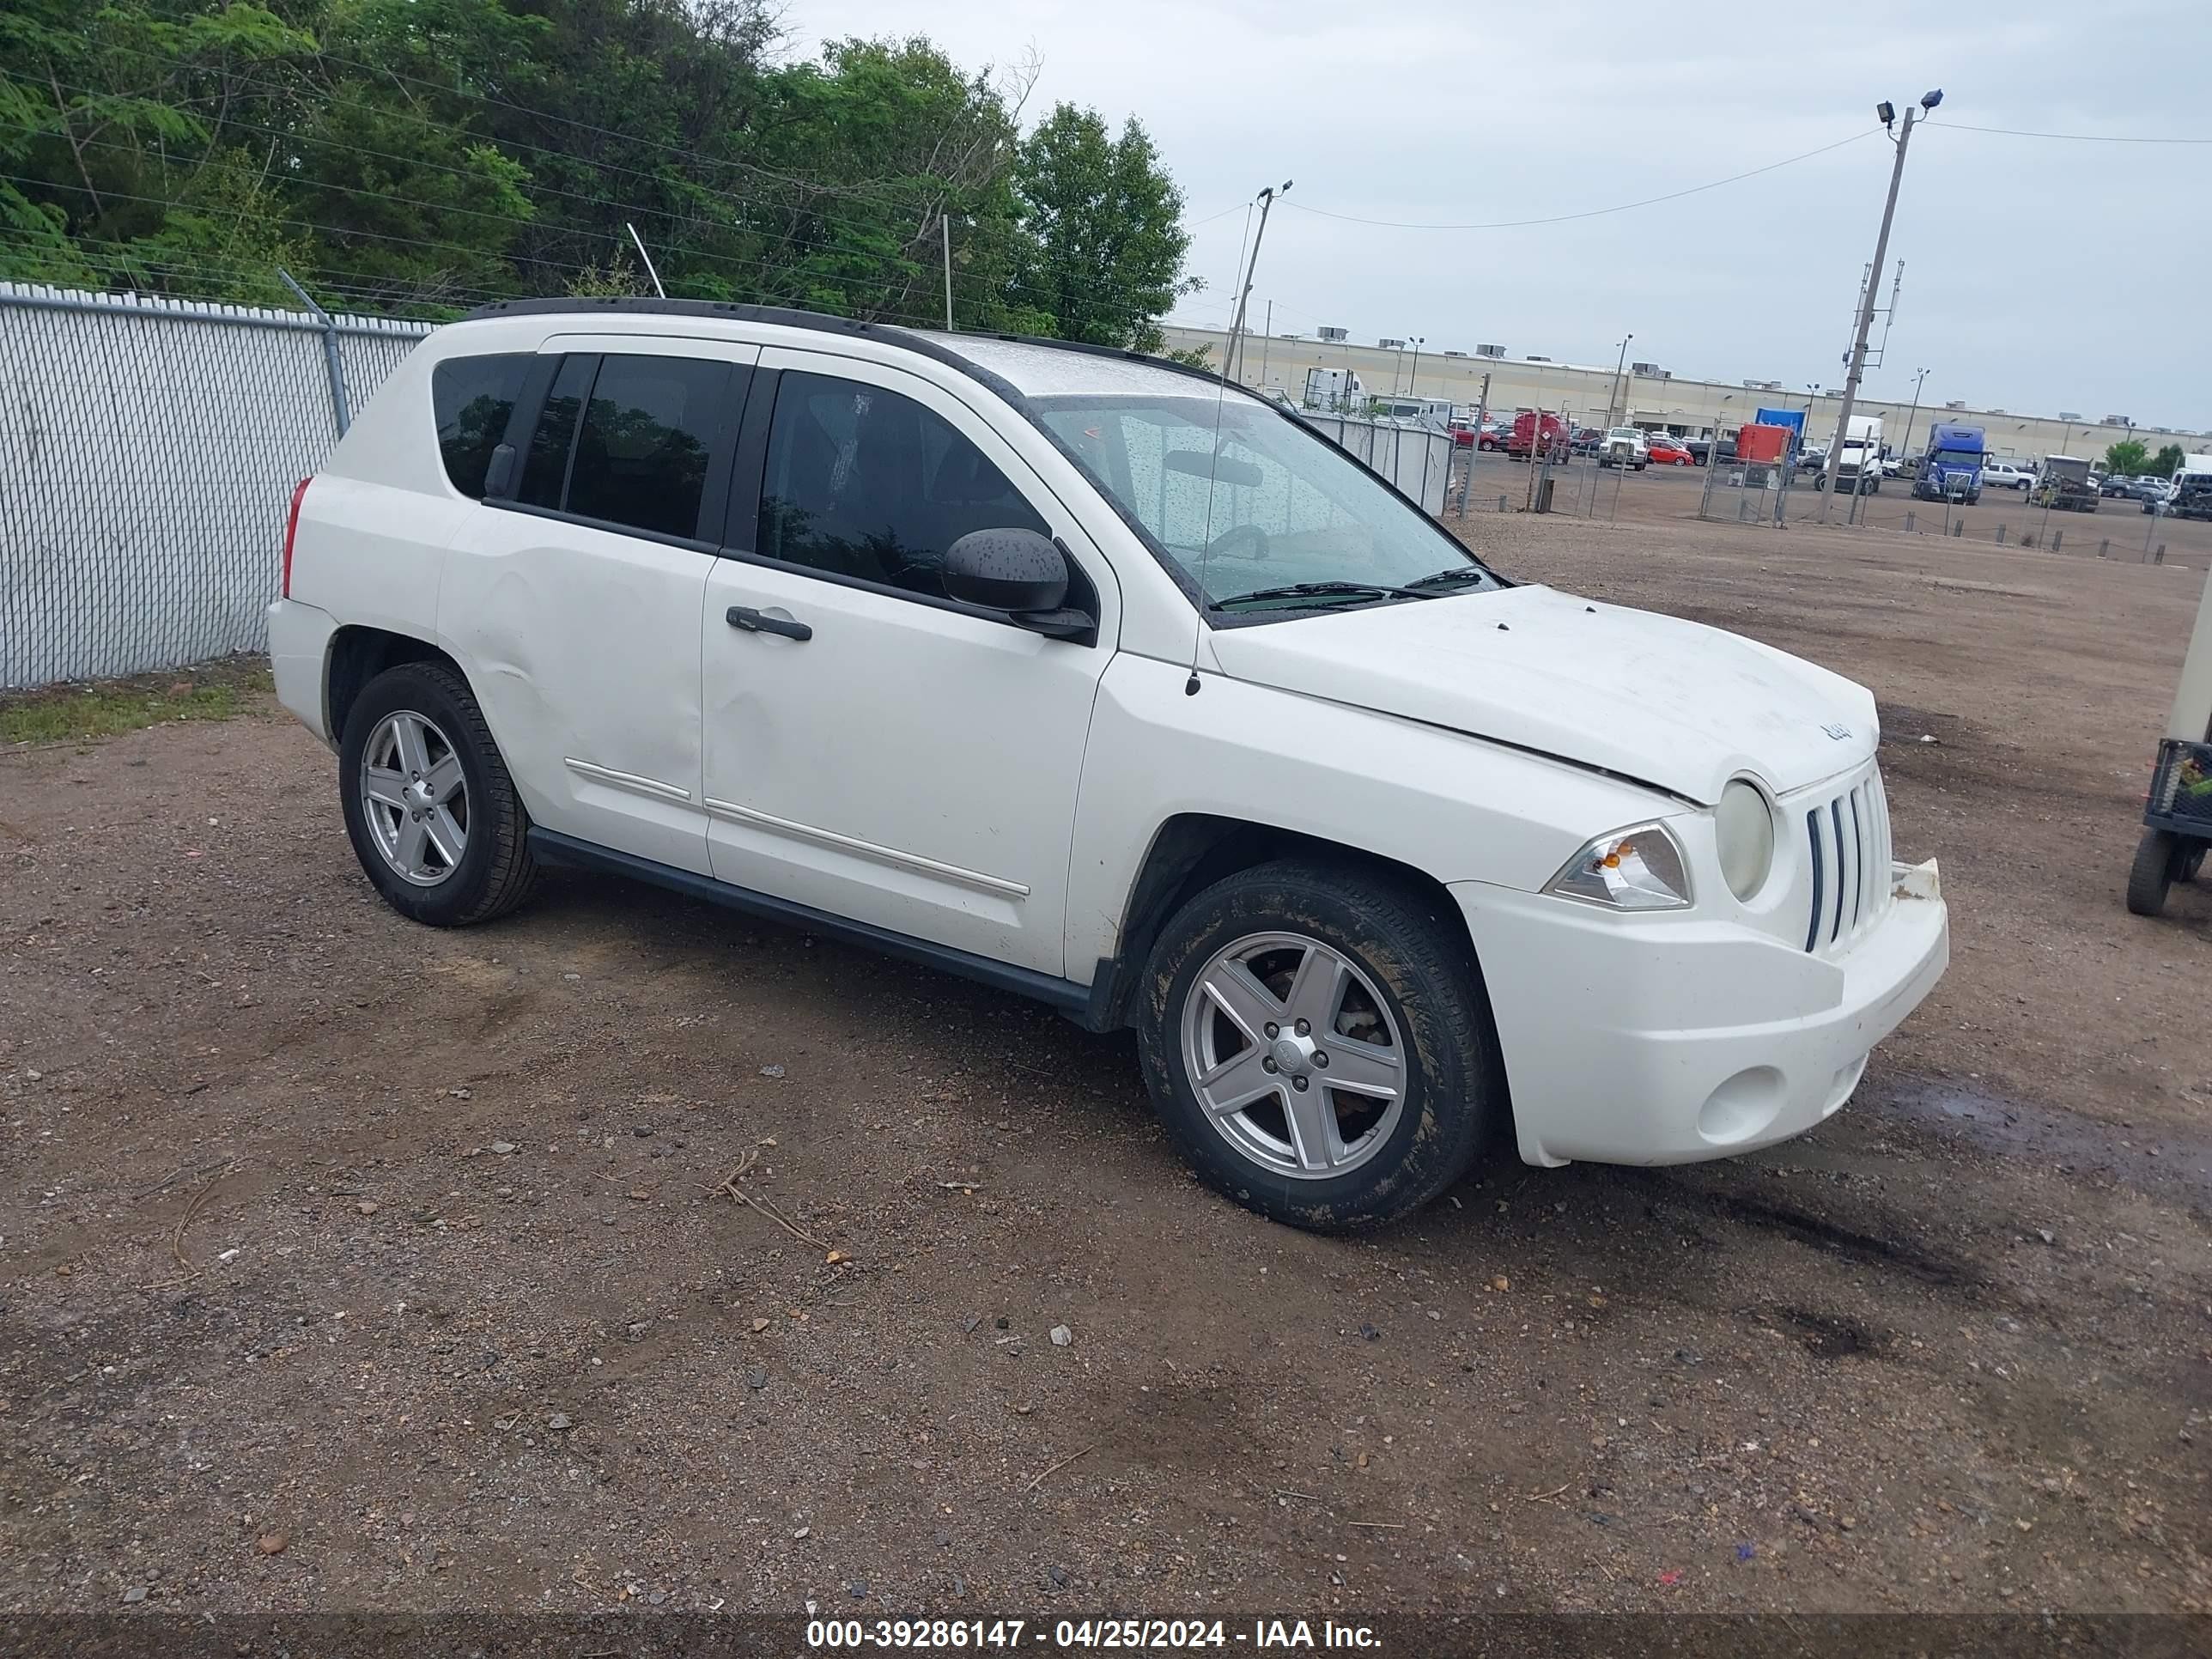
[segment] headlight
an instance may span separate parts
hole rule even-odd
[[[1692,890],[1682,854],[1668,832],[1657,823],[1644,823],[1599,837],[1586,845],[1547,885],[1544,891],[1623,910],[1643,911],[1687,908]]]
[[[1772,868],[1775,843],[1772,815],[1765,799],[1755,787],[1740,778],[1726,785],[1715,811],[1717,848],[1723,876],[1737,899],[1747,902],[1763,887]]]

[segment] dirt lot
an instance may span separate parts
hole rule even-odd
[[[266,704],[239,720],[0,754],[0,1609],[653,1608],[1352,1613],[1442,1608],[2212,1609],[2212,1057],[2200,1041],[2212,891],[2183,890],[2163,923],[2131,920],[2119,903],[2138,803],[2200,580],[2190,572],[1882,533],[1747,531],[1682,522],[1676,482],[1632,483],[1619,525],[1479,516],[1468,537],[1513,572],[1737,628],[1864,678],[1881,696],[1899,852],[1942,856],[1956,936],[1950,976],[1875,1062],[1855,1103],[1812,1137],[1759,1158],[1671,1171],[1487,1167],[1414,1225],[1352,1243],[1295,1235],[1217,1201],[1185,1177],[1143,1100],[1132,1047],[963,983],[621,884],[572,880],[495,927],[441,935],[399,921],[359,878],[338,823],[330,757]],[[712,1188],[756,1152],[744,1189],[781,1206],[791,1229]]]

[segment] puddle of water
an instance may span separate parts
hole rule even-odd
[[[2036,1157],[2066,1172],[2098,1171],[2142,1188],[2180,1187],[2212,1199],[2212,1139],[2102,1122],[1933,1080],[1905,1081],[1881,1097],[1863,1103],[1870,1115],[1898,1115],[2002,1154]]]

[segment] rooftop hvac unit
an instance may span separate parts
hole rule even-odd
[[[1534,355],[1528,355],[1523,361],[1534,363],[1548,363],[1552,361],[1548,356]]]
[[[1348,339],[1348,331],[1342,327],[1323,325],[1317,329],[1317,337],[1322,342],[1341,343]]]
[[[2083,417],[2080,413],[2069,411],[2060,411],[2057,418],[2063,422],[2074,422],[2081,421]]]
[[[1660,365],[1651,362],[1634,362],[1630,365],[1630,372],[1639,376],[1651,378],[1668,378],[1668,372]]]
[[[1403,338],[1378,338],[1376,343],[1377,348],[1382,349],[1398,350],[1403,349],[1407,343]]]
[[[1954,411],[1964,411],[1968,406],[1966,401],[1962,399],[1947,401],[1943,407],[1948,410]]]
[[[1465,358],[1468,355],[1465,351],[1447,349],[1441,354],[1447,358]]]
[[[1507,356],[1507,349],[1502,344],[1479,343],[1474,349],[1474,355],[1486,358],[1503,359]]]
[[[1741,382],[1742,386],[1747,389],[1761,390],[1769,389],[1769,383],[1761,380],[1747,379]]]
[[[2131,417],[2122,415],[2108,415],[2101,418],[2100,424],[2110,426],[2132,427],[2134,422]]]

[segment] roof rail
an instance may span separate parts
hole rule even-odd
[[[571,296],[495,301],[473,308],[462,321],[498,317],[612,311],[621,313],[722,318],[735,321],[781,325],[890,341],[941,360],[958,357],[957,349],[907,326],[854,319],[798,308],[644,296]],[[1134,362],[1217,384],[1225,376],[1169,359],[1122,348],[1042,337],[978,331],[968,337],[1042,347]]]

